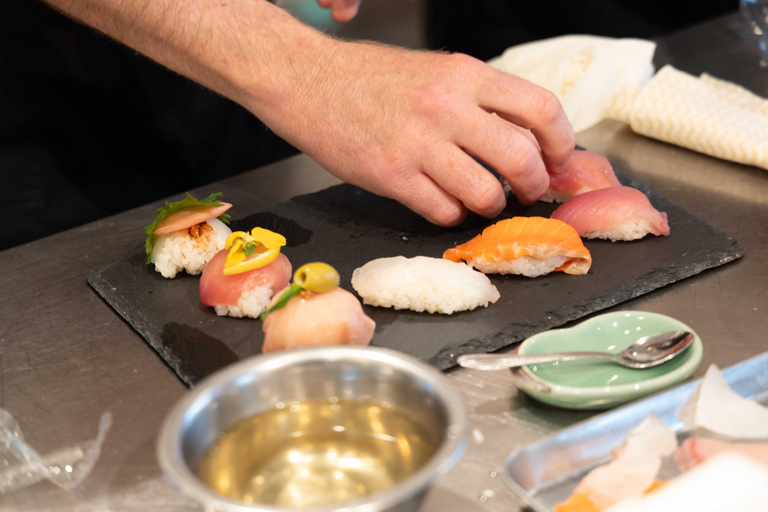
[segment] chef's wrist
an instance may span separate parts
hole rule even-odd
[[[289,23],[285,30],[277,36],[278,40],[269,42],[268,51],[255,53],[254,58],[241,69],[233,69],[228,79],[235,88],[235,100],[269,125],[274,118],[282,119],[295,113],[298,106],[306,104],[309,97],[317,92],[317,88],[328,82],[327,74],[332,66],[331,62],[339,52],[339,46],[345,44],[295,20],[295,24]]]

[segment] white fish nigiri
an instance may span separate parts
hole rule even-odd
[[[469,310],[496,302],[501,295],[486,275],[473,269],[465,264],[442,259],[419,256],[412,258],[398,256],[373,260],[354,271],[352,278],[352,286],[363,299],[365,304],[398,309],[409,309],[420,312],[451,314],[458,311]]]
[[[670,231],[666,213],[657,211],[642,192],[633,188],[621,186],[591,191],[579,195],[569,200],[554,211],[550,218],[561,220],[574,227],[582,238],[596,238],[627,241],[642,238],[648,234],[668,236]]]

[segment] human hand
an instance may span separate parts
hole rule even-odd
[[[549,92],[467,56],[413,51],[372,44],[352,43],[330,40],[334,46],[314,55],[317,71],[302,74],[292,85],[291,94],[268,111],[256,112],[271,128],[341,179],[373,192],[396,199],[434,223],[454,226],[464,218],[468,209],[492,218],[507,204],[499,181],[471,157],[482,160],[507,178],[519,200],[529,203],[538,199],[549,186],[548,169],[555,172],[565,169],[574,146],[574,133],[557,98]]]
[[[319,6],[326,9],[331,9],[331,14],[334,21],[341,23],[345,23],[353,19],[357,14],[361,0],[316,0]]]
[[[545,192],[549,181],[546,169],[556,173],[567,165],[575,141],[572,128],[554,95],[523,80],[504,73],[468,56],[413,51],[374,44],[337,41],[303,24],[282,9],[267,2],[231,0],[223,4],[212,0],[172,0],[173,10],[158,2],[115,2],[108,0],[47,0],[57,8],[247,108],[280,135],[343,180],[397,200],[438,225],[457,225],[470,210],[489,217],[497,215],[506,203],[500,183],[471,157],[479,158],[506,177],[520,201],[533,202]],[[355,11],[360,0],[346,0],[337,7],[348,16]],[[332,8],[339,0],[329,0]]]

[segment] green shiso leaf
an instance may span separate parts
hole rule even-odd
[[[148,236],[145,242],[145,247],[147,255],[147,264],[151,263],[151,255],[156,242],[159,237],[153,233],[158,226],[160,222],[171,214],[183,209],[195,206],[219,206],[223,203],[217,199],[223,194],[221,193],[213,193],[204,199],[198,200],[187,192],[187,197],[177,202],[166,202],[164,208],[159,208],[154,222],[144,228]],[[230,215],[225,213],[218,217],[222,222],[229,223]]]
[[[272,312],[285,306],[289,300],[300,293],[303,289],[300,285],[296,284],[292,284],[280,297],[276,303],[271,307],[260,315],[260,319],[263,321]]]

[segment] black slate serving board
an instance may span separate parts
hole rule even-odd
[[[364,310],[377,324],[373,344],[406,352],[444,370],[455,366],[456,357],[466,353],[495,351],[538,333],[564,324],[741,257],[744,249],[733,239],[687,211],[617,172],[620,181],[645,191],[656,209],[667,212],[672,234],[667,237],[648,237],[634,242],[585,241],[593,257],[593,265],[586,277],[555,273],[533,279],[519,276],[489,276],[502,295],[497,304],[448,316],[368,307]],[[313,194],[296,197],[265,212],[256,213],[232,222],[232,230],[249,230],[256,225],[285,234],[289,244],[283,250],[295,267],[311,261],[325,261],[336,267],[342,278],[341,286],[351,291],[350,279],[354,269],[373,259],[400,255],[441,257],[444,250],[473,237],[493,221],[472,215],[457,228],[446,229],[434,226],[396,202],[366,192],[345,183]],[[188,385],[241,358],[260,353],[263,337],[260,320],[219,317],[199,302],[198,277],[181,274],[169,281],[145,264],[145,254],[137,254],[89,277],[88,282],[122,317],[130,323]],[[557,205],[538,203],[531,206],[522,206],[513,199],[497,220],[517,215],[548,217]],[[240,213],[248,206],[236,205]]]

